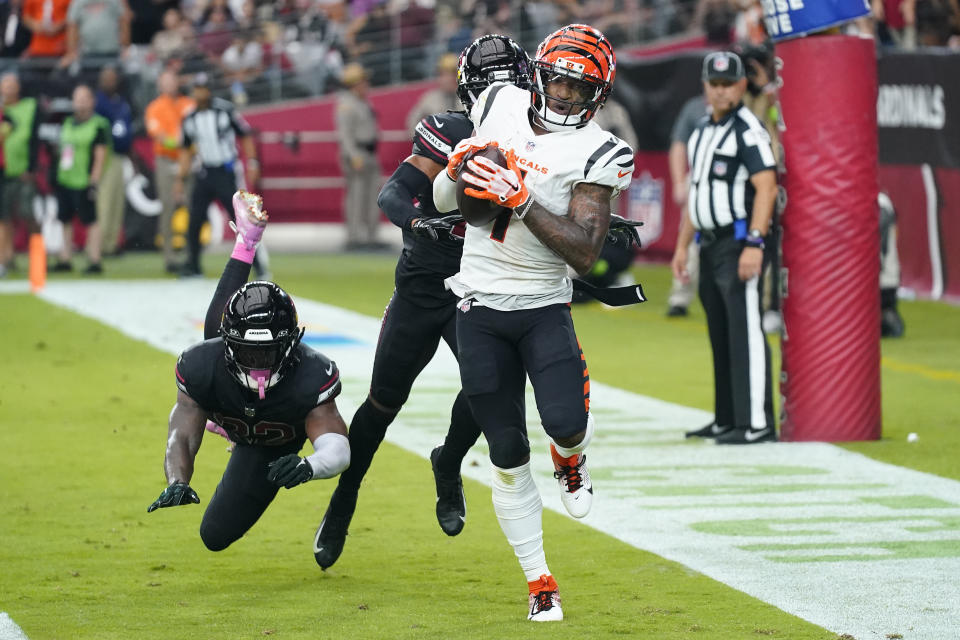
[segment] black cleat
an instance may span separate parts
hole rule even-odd
[[[886,337],[901,338],[905,332],[905,325],[901,315],[896,308],[887,308],[881,310],[881,336]]]
[[[72,264],[68,261],[64,261],[60,260],[55,263],[50,269],[51,272],[72,272],[73,268]]]
[[[732,427],[726,427],[718,426],[716,422],[712,422],[707,425],[699,429],[691,431],[685,432],[685,438],[716,438],[725,434],[732,430]]]
[[[333,565],[341,555],[350,523],[353,515],[352,511],[346,515],[340,515],[332,513],[332,507],[337,493],[335,493],[316,533],[314,544],[314,553],[317,564],[324,570]]]
[[[436,513],[438,522],[442,530],[449,536],[456,536],[461,532],[465,524],[466,507],[461,474],[454,475],[441,473],[436,464],[442,449],[442,444],[431,451],[430,458],[437,492]]]
[[[716,444],[752,444],[764,442],[777,442],[777,435],[775,429],[770,427],[760,429],[746,428],[735,428],[731,429],[726,433],[716,438]]]
[[[687,307],[678,305],[673,305],[668,308],[666,314],[667,317],[684,317],[688,316],[688,311]]]

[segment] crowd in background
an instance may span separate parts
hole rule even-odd
[[[439,88],[416,107],[411,122],[428,113],[456,107],[453,90],[456,80],[456,53],[481,34],[495,32],[514,37],[533,54],[541,37],[564,23],[586,22],[602,30],[620,52],[667,38],[699,39],[702,46],[727,47],[734,43],[763,46],[767,39],[760,0],[430,0],[85,0],[6,0],[0,3],[0,73],[17,73],[24,95],[39,98],[42,122],[58,126],[76,110],[70,95],[80,83],[98,89],[96,111],[111,123],[113,154],[122,159],[130,150],[130,136],[151,135],[159,164],[175,161],[177,113],[190,106],[188,102],[171,102],[178,93],[187,93],[196,76],[208,78],[211,91],[241,107],[250,103],[322,95],[347,86],[344,71],[361,67],[370,86],[428,79],[436,80]],[[875,36],[878,46],[905,49],[932,46],[960,48],[960,0],[872,0],[874,18],[861,20],[848,28]],[[99,189],[100,209],[116,211],[123,181],[116,162],[104,175],[110,187]],[[108,214],[102,248],[109,254],[117,251],[117,213]],[[164,109],[162,135],[143,117],[158,94]],[[37,135],[56,154],[58,131],[40,126]],[[105,81],[100,75],[105,66],[118,71]],[[171,216],[168,196],[162,218]],[[614,104],[606,115],[617,121]],[[165,263],[172,268],[168,247]],[[165,185],[156,188],[169,196]]]

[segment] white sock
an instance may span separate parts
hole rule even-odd
[[[581,442],[569,448],[561,447],[551,437],[551,440],[556,450],[562,457],[567,458],[583,452],[587,447],[591,440],[595,429],[592,414],[588,412],[587,417],[587,422],[584,436]]]
[[[530,462],[512,469],[503,469],[492,465],[493,476],[492,493],[494,509],[501,527],[508,541],[513,548],[528,582],[535,581],[542,575],[550,575],[543,548],[542,517],[542,501],[530,470]]]

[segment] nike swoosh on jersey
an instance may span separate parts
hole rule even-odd
[[[627,171],[618,172],[618,177],[622,178],[623,177],[631,173],[631,171],[629,170],[625,170]]]
[[[328,376],[332,374],[334,366],[332,362],[327,366],[326,373]]]
[[[435,116],[431,117],[433,118],[436,128],[442,128],[444,125],[444,123],[441,123]]]

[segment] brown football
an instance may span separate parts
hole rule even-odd
[[[473,197],[463,193],[466,188],[477,188],[463,179],[463,174],[469,171],[467,161],[476,156],[482,156],[503,167],[507,167],[507,160],[502,151],[497,146],[489,146],[465,156],[457,182],[456,189],[456,197],[459,211],[467,223],[473,226],[483,226],[488,224],[503,212],[509,212],[510,210],[491,201]]]

